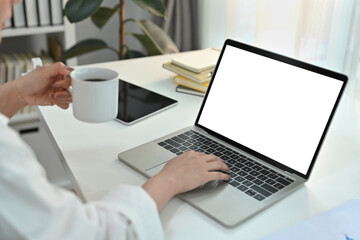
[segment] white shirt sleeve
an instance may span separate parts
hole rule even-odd
[[[89,240],[96,239],[163,239],[163,232],[156,205],[150,196],[139,186],[121,185],[111,191],[101,200],[94,202],[82,203],[73,193],[54,186],[48,182],[44,171],[32,151],[20,138],[17,133],[8,128],[5,117],[0,114],[0,239],[85,239]]]

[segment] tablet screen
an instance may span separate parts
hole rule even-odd
[[[125,124],[131,124],[154,114],[158,112],[166,109],[172,106],[176,105],[177,101],[162,95],[141,87],[130,83],[123,80],[119,79],[119,91],[118,114],[116,119]]]

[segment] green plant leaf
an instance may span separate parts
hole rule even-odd
[[[162,1],[160,0],[133,0],[134,3],[145,10],[156,16],[163,17],[165,17],[166,13],[166,9]]]
[[[142,53],[138,51],[134,50],[132,50],[128,49],[124,55],[123,59],[130,59],[135,58],[144,57],[146,56]]]
[[[162,54],[175,53],[179,52],[179,51],[176,45],[166,33],[159,27],[155,24],[150,21],[146,20],[140,20],[132,19],[132,21],[134,21],[138,24],[142,31],[143,31],[144,35],[140,37],[139,35],[131,34],[135,37],[143,44],[145,44],[144,46],[149,52],[150,50],[149,54],[153,54],[154,55],[159,53]]]
[[[161,53],[158,49],[153,43],[150,39],[150,38],[145,35],[141,34],[132,34],[143,46],[146,49],[147,53],[149,56],[154,55],[160,55]]]
[[[65,8],[65,14],[71,23],[73,23],[81,21],[95,13],[103,2],[103,0],[70,0],[66,3]]]
[[[117,8],[114,9],[106,7],[100,7],[91,17],[92,22],[100,29],[101,29],[118,10]]]
[[[106,48],[108,48],[108,46],[103,40],[97,39],[86,39],[88,40],[84,40],[76,44],[72,47],[63,53],[61,57],[58,59],[56,60],[60,61],[63,61],[70,58],[78,56],[95,51]]]

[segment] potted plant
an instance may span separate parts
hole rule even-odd
[[[100,39],[86,39],[76,44],[62,54],[59,60],[61,61],[84,54],[103,49],[109,49],[118,54],[118,59],[132,58],[139,57],[171,53],[174,53],[179,51],[176,45],[166,33],[162,29],[152,22],[148,20],[139,20],[131,18],[125,19],[125,0],[119,0],[119,4],[111,8],[101,6],[104,0],[92,0],[88,1],[84,0],[68,0],[65,6],[64,14],[71,23],[79,22],[89,17],[91,17],[92,22],[100,29],[108,22],[110,18],[116,14],[120,14],[120,20],[119,43],[118,50],[112,47],[107,45],[107,43]],[[165,18],[166,14],[166,9],[161,0],[131,0],[138,6],[156,16]],[[147,54],[131,49],[125,44],[125,34],[131,35],[137,39],[143,46],[146,50]],[[133,22],[137,24],[141,30],[142,34],[127,32],[125,30],[125,25],[129,22]]]

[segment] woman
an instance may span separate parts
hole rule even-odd
[[[101,200],[94,202],[83,203],[72,193],[52,185],[47,180],[43,169],[38,163],[35,156],[29,147],[20,139],[19,135],[7,126],[9,119],[26,105],[56,105],[66,110],[72,101],[71,96],[67,90],[71,83],[71,79],[67,76],[72,70],[60,62],[49,66],[40,67],[25,76],[0,86],[0,239],[163,239],[163,234],[158,213],[172,197],[177,194],[191,190],[211,180],[229,180],[228,167],[217,156],[194,152],[188,152],[169,161],[160,173],[150,179],[142,186],[127,186],[121,185],[111,191]],[[0,27],[4,28],[6,20],[11,17],[11,7],[19,0],[0,0]]]

